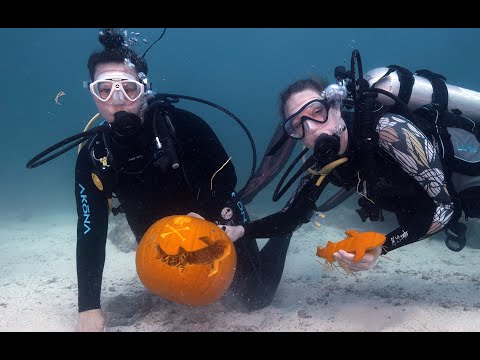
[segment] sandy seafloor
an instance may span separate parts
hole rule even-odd
[[[202,307],[191,307],[170,302],[150,293],[145,289],[136,275],[135,260],[136,245],[124,219],[117,217],[110,225],[102,290],[102,305],[108,321],[108,332],[327,332],[333,331],[376,332],[439,332],[480,331],[480,222],[474,218],[468,221],[468,245],[459,253],[452,252],[444,245],[444,232],[436,236],[396,250],[381,258],[374,269],[348,276],[336,270],[323,270],[323,264],[315,254],[317,245],[325,245],[328,240],[340,241],[346,228],[382,230],[386,232],[392,229],[391,224],[383,223],[374,225],[357,221],[351,210],[336,210],[326,217],[320,229],[309,223],[300,228],[292,238],[282,280],[272,305],[250,313],[227,309],[219,302]],[[24,218],[0,217],[0,332],[73,332],[78,314],[75,254],[76,240],[76,213],[63,213],[53,216],[39,216]],[[266,240],[258,240],[261,246]]]

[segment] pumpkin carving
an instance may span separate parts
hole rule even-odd
[[[136,265],[138,276],[145,287],[152,292],[166,299],[183,304],[198,306],[206,305],[215,301],[223,295],[230,285],[234,277],[237,258],[233,243],[226,233],[213,223],[199,218],[183,215],[176,215],[163,218],[154,223],[142,237],[136,253]]]

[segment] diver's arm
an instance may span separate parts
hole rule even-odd
[[[396,229],[386,234],[386,240],[382,248],[382,253],[384,254],[390,251],[395,249],[415,242],[420,240],[424,238],[426,234],[431,223],[432,213],[420,213],[415,215],[415,221],[405,226],[396,228]]]
[[[386,114],[379,122],[377,126],[380,147],[390,155],[408,175],[417,181],[430,197],[434,204],[433,211],[415,214],[415,223],[409,224],[408,228],[398,228],[387,235],[387,240],[385,244],[386,251],[394,249],[414,242],[438,232],[448,224],[454,212],[454,204],[448,192],[441,160],[435,150],[434,146],[414,124],[405,118],[394,114]]]
[[[244,224],[243,223],[244,232],[243,236],[250,238],[269,238],[271,237],[289,234],[296,230],[302,223],[306,223],[310,221],[303,217],[301,213],[291,210],[286,212],[280,211],[267,217]]]
[[[303,178],[299,187],[296,192],[282,210],[276,213],[261,219],[253,221],[243,225],[245,231],[244,236],[251,238],[266,238],[288,234],[298,229],[301,225],[310,221],[309,215],[316,209],[316,201],[326,185],[328,184],[328,180],[324,180],[319,187],[315,184],[319,176],[308,176]]]
[[[108,205],[107,196],[94,185],[91,175],[92,170],[88,152],[85,146],[80,153],[77,160],[75,176],[75,195],[78,218],[77,227],[77,243],[76,252],[78,287],[78,304],[80,312],[93,309],[100,309],[100,298],[103,270],[105,259],[105,249],[108,226]]]

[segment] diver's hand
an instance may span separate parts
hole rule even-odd
[[[240,238],[244,235],[245,231],[244,227],[240,225],[236,226],[221,225],[217,225],[224,231],[225,231],[232,241],[234,242]]]
[[[194,217],[202,219],[204,219],[204,217],[203,217],[197,213],[193,212],[190,212],[186,215],[189,216]]]
[[[382,249],[380,246],[369,250],[361,260],[357,262],[354,261],[355,254],[349,253],[343,250],[338,251],[333,254],[336,260],[345,270],[353,271],[362,271],[371,269],[375,266],[382,251]]]
[[[106,321],[101,309],[93,309],[85,311],[79,313],[78,321],[75,330],[78,332],[106,332]]]

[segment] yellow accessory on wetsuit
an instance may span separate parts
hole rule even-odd
[[[101,191],[103,191],[103,185],[101,181],[98,176],[94,173],[92,173],[92,179],[97,188]]]
[[[213,188],[213,179],[218,172],[222,170],[225,166],[231,159],[233,157],[230,157],[216,172],[212,175],[210,183],[210,189],[212,192]]]
[[[310,168],[308,170],[311,174],[316,175],[320,175],[320,176],[316,183],[316,186],[320,186],[320,185],[328,174],[334,169],[338,166],[348,161],[348,157],[345,157],[338,159],[326,165],[319,170],[317,171]],[[325,214],[320,212],[316,212],[315,220],[312,216],[311,222],[312,220],[313,225],[320,229],[321,226],[320,219],[321,219],[325,218]]]
[[[344,157],[339,159],[338,159],[324,166],[324,167],[317,171],[310,168],[308,170],[311,174],[316,175],[320,175],[320,176],[316,183],[316,186],[320,186],[326,176],[334,169],[338,166],[348,161],[348,157]]]
[[[101,191],[103,191],[103,185],[101,181],[98,176],[94,173],[92,173],[92,180],[97,188]],[[84,132],[90,129],[90,128],[96,120],[100,117],[100,113],[96,113],[90,120],[87,124],[84,130],[83,129]],[[111,196],[108,200],[109,212],[113,211],[112,210],[113,202]],[[80,143],[78,149],[78,154],[83,147],[83,143]]]
[[[321,183],[325,177],[327,175],[335,168],[340,165],[348,161],[348,157],[344,157],[339,159],[338,159],[328,164],[321,169],[319,170],[314,170],[313,167],[308,169],[309,172],[314,175],[322,175],[317,181],[316,186],[320,186]],[[302,158],[303,163],[307,162],[306,161],[305,156],[305,153]],[[304,145],[303,147],[304,151],[306,148]]]
[[[97,114],[93,116],[87,124],[84,130],[83,130],[84,132],[88,130],[92,125],[100,116],[100,115],[98,112]],[[78,151],[77,155],[78,154],[83,146],[83,142],[79,144]]]

